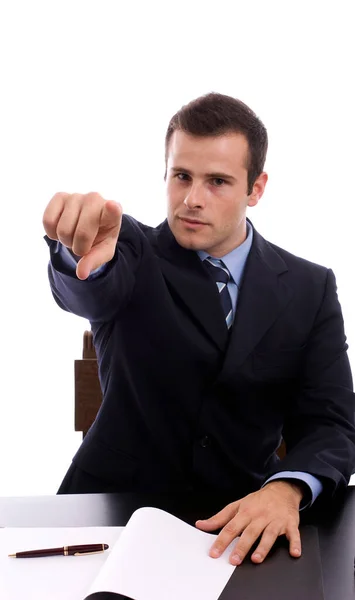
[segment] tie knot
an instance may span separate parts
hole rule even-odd
[[[213,258],[211,257],[207,257],[204,262],[209,272],[213,279],[216,283],[220,283],[227,284],[231,277],[229,271],[225,265],[222,260]]]

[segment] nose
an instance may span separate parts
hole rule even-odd
[[[203,191],[200,187],[196,185],[192,185],[189,192],[185,198],[184,203],[188,209],[204,208],[205,203]]]

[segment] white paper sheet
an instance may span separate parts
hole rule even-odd
[[[72,527],[68,528],[10,528],[0,529],[0,600],[83,600],[88,593],[88,589],[99,571],[107,559],[115,542],[119,537],[124,527],[94,527],[82,528]],[[110,546],[109,550],[99,554],[80,557],[52,557],[20,559],[9,558],[8,555],[17,551],[88,543],[106,543]]]
[[[169,514],[154,508],[141,508],[134,513],[120,537],[119,543],[113,549],[108,559],[90,589],[90,593],[98,591],[108,591],[117,592],[137,600],[177,600],[193,598],[195,600],[217,600],[235,568],[228,561],[230,552],[235,543],[235,540],[219,559],[209,557],[208,552],[217,535],[203,532]]]

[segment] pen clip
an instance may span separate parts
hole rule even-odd
[[[72,555],[74,556],[81,556],[97,554],[102,553],[105,551],[103,550],[97,550],[99,551],[87,552],[77,552]]]

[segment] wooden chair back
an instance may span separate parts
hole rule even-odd
[[[82,359],[75,360],[74,367],[75,389],[75,431],[82,431],[84,437],[95,419],[102,401],[102,394],[98,374],[98,365],[91,331],[85,331],[83,339],[83,348]]]

